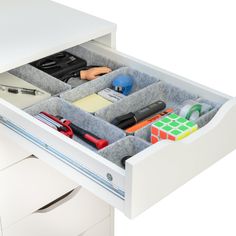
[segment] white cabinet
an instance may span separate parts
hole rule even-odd
[[[109,59],[121,65],[140,71],[156,78],[162,82],[176,86],[180,91],[184,90],[191,94],[197,94],[202,99],[211,101],[219,105],[213,117],[206,125],[190,136],[178,142],[163,141],[149,147],[137,154],[127,161],[125,170],[121,168],[88,148],[64,136],[37,120],[27,113],[0,99],[0,130],[11,142],[19,144],[28,153],[33,154],[41,160],[95,195],[121,211],[130,218],[135,217],[215,162],[230,152],[235,149],[234,132],[236,125],[234,121],[236,117],[236,99],[229,96],[213,90],[171,73],[121,53],[115,50],[115,34],[116,28],[114,24],[65,7],[46,0],[35,2],[36,1],[24,0],[24,4],[19,4],[14,1],[5,1],[0,9],[0,21],[3,26],[1,30],[4,36],[0,40],[0,73],[9,70],[57,52],[80,46],[85,49]],[[7,12],[12,8],[17,15],[11,18],[12,29],[10,31],[6,22]],[[225,138],[225,142],[221,141],[220,136]],[[39,17],[43,11],[44,18]],[[18,19],[18,12],[22,17]],[[21,40],[15,40],[19,36]],[[27,6],[26,10],[23,6]]]
[[[0,171],[1,171],[6,168],[7,168],[12,165],[32,155],[28,152],[23,148],[16,143],[14,142],[9,138],[5,138],[7,137],[3,138],[2,138],[0,142]]]
[[[84,189],[79,187],[72,192],[68,195],[31,214],[15,224],[4,231],[4,236],[33,236],[31,235],[40,236],[63,236],[67,235],[70,236],[74,236],[79,235],[89,230],[95,226],[93,225],[99,225],[100,223],[113,216],[113,212],[112,208],[102,201]],[[108,230],[111,225],[111,222],[108,223],[99,231]],[[108,234],[106,235],[110,236],[113,234]]]
[[[30,157],[16,164],[11,167],[4,170],[0,172],[0,184],[1,188],[0,199],[0,212],[2,228],[5,229],[23,218],[31,214],[43,206],[56,199],[60,197],[64,194],[74,189],[77,185],[62,175],[58,172],[41,161],[34,157]]]
[[[93,227],[87,231],[77,236],[96,236],[100,235],[105,236],[110,236],[114,234],[113,231],[114,231],[113,227],[113,223],[111,223],[111,220],[113,220],[109,217],[107,218]]]

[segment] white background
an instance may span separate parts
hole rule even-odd
[[[236,70],[235,66],[236,58],[236,10],[235,1],[221,0],[200,0],[196,1],[190,0],[161,0],[132,1],[124,0],[115,1],[103,0],[96,1],[88,0],[58,0],[56,1],[119,24],[118,25],[117,40],[117,49],[121,51],[198,82],[233,96],[236,95],[235,81],[236,77]],[[227,236],[236,235],[236,152],[229,155],[176,191],[134,220],[127,220],[120,212],[116,212],[116,236],[147,236]],[[225,137],[219,137],[223,143]]]

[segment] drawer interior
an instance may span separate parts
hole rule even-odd
[[[26,81],[31,83],[48,92],[53,96],[49,99],[38,103],[24,110],[34,116],[43,111],[55,116],[60,116],[71,121],[86,130],[94,134],[100,138],[108,140],[109,144],[108,146],[99,151],[79,138],[74,135],[73,140],[83,145],[122,168],[125,167],[120,163],[123,156],[133,156],[147,149],[151,146],[151,126],[153,122],[131,134],[111,124],[112,120],[117,117],[126,114],[130,112],[134,112],[157,101],[161,100],[166,103],[166,108],[172,108],[174,113],[179,114],[181,109],[189,100],[206,104],[210,107],[208,111],[203,114],[195,121],[200,128],[206,125],[214,116],[223,104],[223,99],[218,99],[216,95],[212,96],[209,89],[209,96],[205,97],[198,93],[198,89],[192,90],[188,90],[188,86],[184,87],[177,81],[165,80],[160,76],[145,72],[140,68],[132,67],[123,61],[100,54],[87,47],[82,45],[66,50],[70,53],[86,60],[88,65],[107,66],[113,70],[110,74],[103,75],[92,81],[87,81],[74,78],[65,83],[42,71],[29,64],[9,71],[14,75]],[[133,77],[133,87],[129,95],[116,102],[112,102],[106,106],[93,112],[89,112],[75,106],[74,102],[85,98],[106,88],[112,88],[112,81],[119,75],[128,75]]]

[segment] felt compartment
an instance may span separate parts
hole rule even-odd
[[[84,83],[84,84],[64,93],[60,96],[64,99],[70,102],[74,102],[75,101],[83,98],[92,94],[97,93],[102,90],[106,88],[112,88],[112,83],[116,76],[121,74],[130,75],[133,77],[133,87],[131,93],[132,94],[144,88],[153,84],[154,83],[160,81],[156,78],[140,72],[136,70],[131,69],[127,67],[123,67],[121,68],[116,70],[110,73],[88,83]]]
[[[199,128],[200,128],[206,125],[214,116],[217,112],[220,106],[220,104],[217,104],[211,101],[200,98],[198,98],[194,100],[197,102],[204,103],[205,103],[212,106],[212,109],[208,112],[203,115],[196,120],[196,124],[197,123]],[[151,125],[157,121],[154,121],[154,122],[146,126],[139,130],[134,133],[134,136],[141,138],[149,142],[150,142],[151,132]],[[173,111],[178,114],[179,114],[182,104],[181,104]]]
[[[127,137],[122,139],[105,148],[100,151],[99,152],[100,155],[114,163],[120,167],[124,168],[121,163],[122,158],[126,156],[133,156],[138,153],[149,147],[151,144],[148,143],[143,140],[136,137],[130,136]]]
[[[201,103],[205,103],[211,105],[212,107],[212,109],[197,119],[196,123],[197,123],[199,128],[201,128],[211,121],[211,120],[215,115],[221,106],[222,105],[205,99],[200,98],[196,100]]]
[[[9,72],[27,82],[32,84],[45,91],[49,93],[53,96],[58,95],[61,93],[71,89],[71,86],[62,82],[59,80],[40,70],[28,64],[12,70]]]
[[[122,115],[126,114],[130,112],[134,112],[151,104],[159,100],[163,100],[166,104],[166,108],[173,108],[174,110],[178,109],[179,105],[183,103],[186,100],[193,99],[197,99],[198,97],[197,95],[191,94],[186,91],[167,83],[163,82],[158,82],[160,83],[155,83],[123,99],[122,100],[96,112],[95,115],[109,122],[110,122],[115,118]]]
[[[122,64],[114,61],[104,56],[98,54],[81,46],[77,46],[66,50],[70,53],[83,59],[87,61],[87,65],[89,66],[93,65],[96,66],[105,66],[110,68],[114,71],[123,66]],[[81,80],[77,78],[71,78],[68,83],[69,84],[73,87],[76,87],[82,84],[91,83],[91,81]]]
[[[25,110],[28,113],[34,116],[38,114],[43,111],[48,113],[54,116],[60,116],[71,121],[76,125],[80,126],[79,127],[88,131],[103,139],[107,139],[110,145],[115,142],[124,137],[125,137],[125,133],[119,129],[102,120],[71,105],[62,99],[55,97],[45,101],[37,104]],[[98,151],[94,147],[88,144],[79,138],[74,135],[74,140],[95,151]]]

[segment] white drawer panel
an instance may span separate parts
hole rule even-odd
[[[10,139],[3,136],[2,136],[0,140],[0,171],[30,156],[31,154],[22,147],[15,143]]]
[[[0,184],[1,188],[0,199],[0,213],[2,225],[3,229],[4,229],[15,223],[31,213],[55,199],[75,188],[77,184],[68,179],[38,159],[32,157],[24,160],[11,167],[6,169],[0,173]]]
[[[122,64],[157,77],[161,80],[172,83],[190,92],[196,93],[205,99],[209,99],[224,105],[220,109],[214,118],[205,126],[184,140],[174,143],[163,141],[146,149],[141,153],[136,155],[127,161],[126,169],[124,170],[81,145],[51,129],[31,116],[9,104],[3,101],[0,102],[0,108],[2,117],[1,122],[6,126],[1,130],[6,134],[10,135],[13,141],[20,142],[28,150],[76,182],[123,212],[129,217],[133,217],[139,214],[157,202],[165,196],[234,149],[236,145],[233,138],[234,136],[236,112],[236,101],[235,99],[173,74],[100,45],[95,43],[89,43],[83,46]],[[219,137],[226,137],[227,141],[223,143]],[[106,176],[112,176],[112,180]]]
[[[84,233],[83,233],[77,236],[112,236],[114,235],[113,224],[111,218],[109,217],[93,227]]]
[[[88,229],[102,221],[110,215],[111,211],[111,207],[106,203],[96,197],[83,188],[79,188],[75,189],[71,194],[60,200],[48,207],[43,210],[40,210],[27,217],[5,230],[4,233],[5,236],[49,236],[75,236],[80,234],[88,230]]]

